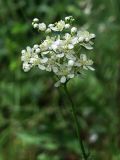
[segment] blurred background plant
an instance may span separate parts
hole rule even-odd
[[[0,0],[0,68],[1,72],[0,77],[0,154],[0,160],[73,160],[77,160],[79,156],[79,148],[74,134],[74,130],[72,125],[70,112],[68,108],[69,103],[65,97],[65,93],[61,90],[60,95],[58,90],[53,87],[54,83],[53,79],[45,72],[34,69],[28,73],[24,73],[21,66],[21,50],[28,45],[32,45],[36,42],[39,42],[42,37],[42,35],[33,30],[31,24],[33,18],[36,17],[40,18],[42,22],[51,23],[70,15],[74,16],[77,21],[77,26],[83,27],[97,35],[95,46],[92,56],[95,62],[94,66],[96,69],[94,73],[89,73],[82,79],[78,78],[71,81],[69,85],[69,89],[76,104],[76,108],[78,112],[79,120],[82,125],[82,135],[84,140],[89,144],[89,148],[91,149],[93,158],[96,160],[120,160],[120,76],[120,4],[119,0],[40,0],[22,0],[18,1],[14,0]]]

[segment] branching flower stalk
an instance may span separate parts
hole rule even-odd
[[[38,30],[38,32],[41,32],[45,34],[46,38],[42,40],[39,44],[35,44],[33,47],[27,46],[26,49],[22,50],[21,53],[22,53],[21,60],[23,63],[23,69],[26,73],[27,72],[33,67],[37,67],[41,70],[42,70],[53,73],[57,78],[57,80],[55,84],[55,88],[56,87],[64,86],[64,88],[71,103],[73,116],[75,122],[76,130],[84,160],[88,160],[88,155],[85,150],[84,144],[79,135],[79,125],[74,105],[66,86],[67,82],[77,76],[79,76],[85,72],[87,70],[95,71],[94,70],[93,66],[93,61],[91,60],[87,54],[88,53],[93,49],[93,44],[94,44],[92,40],[95,38],[95,34],[89,32],[82,29],[79,29],[74,26],[74,22],[75,20],[72,16],[68,16],[63,20],[61,20],[52,24],[47,25],[39,20],[38,18],[34,18],[32,24],[33,28]]]
[[[81,137],[81,133],[80,135],[81,131],[80,133],[81,126],[80,128],[79,121],[78,120],[76,111],[75,106],[72,99],[67,87],[67,83],[64,84],[64,89],[68,98],[69,101],[71,105],[71,108],[74,121],[76,132],[77,137],[78,137],[80,148],[80,152],[82,152],[82,158],[83,156],[84,160],[88,160],[88,159],[90,155],[90,153],[86,151],[83,141]]]

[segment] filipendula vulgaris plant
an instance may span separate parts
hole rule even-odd
[[[22,50],[21,53],[22,53],[21,60],[23,62],[23,66],[22,66],[24,71],[27,72],[34,67],[38,67],[39,69],[44,71],[51,72],[55,75],[57,80],[54,85],[57,87],[64,86],[65,91],[71,104],[71,107],[74,120],[76,129],[76,134],[77,134],[80,146],[80,150],[82,157],[84,160],[88,160],[89,158],[89,153],[87,152],[80,134],[80,127],[75,108],[73,101],[68,91],[67,86],[68,81],[81,74],[85,72],[85,70],[89,70],[94,71],[93,65],[93,61],[92,60],[88,58],[87,53],[88,52],[93,49],[93,44],[94,44],[92,40],[95,38],[95,34],[91,33],[87,31],[77,29],[74,25],[73,27],[74,18],[72,16],[68,16],[63,20],[61,20],[53,24],[46,25],[45,23],[41,23],[38,18],[34,18],[32,24],[33,28],[44,33],[47,37],[43,40],[42,40],[40,44],[35,44],[32,48],[28,46],[26,49]],[[83,48],[87,50],[86,51],[85,54],[81,53]]]

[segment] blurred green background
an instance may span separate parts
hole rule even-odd
[[[69,85],[69,90],[76,105],[76,108],[78,112],[78,117],[82,127],[81,133],[83,138],[91,151],[94,160],[120,160],[120,1],[118,0],[19,0],[0,0],[0,160],[79,160],[79,148],[75,133],[74,132],[74,126],[70,111],[69,103],[62,88],[59,90],[53,87],[54,83],[53,79],[46,73],[36,69],[32,69],[29,73],[24,73],[22,69],[21,59],[21,50],[28,45],[32,45],[40,42],[42,35],[37,33],[31,26],[32,19],[35,17],[39,17],[41,22],[51,23],[70,15],[74,16],[76,20],[76,25],[85,27],[88,30],[96,34],[95,48],[91,57],[92,57],[94,61],[95,73],[90,72],[83,78],[77,78],[71,81]]]

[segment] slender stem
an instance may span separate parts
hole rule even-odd
[[[67,84],[65,84],[64,87],[66,93],[71,104],[71,107],[74,120],[76,131],[77,136],[79,141],[80,148],[82,153],[82,155],[84,159],[84,160],[88,160],[89,156],[89,155],[90,154],[86,153],[85,148],[83,142],[83,140],[81,138],[79,128],[80,130],[80,127],[76,113],[76,110],[72,99],[70,94],[69,93],[68,89],[67,88]]]

